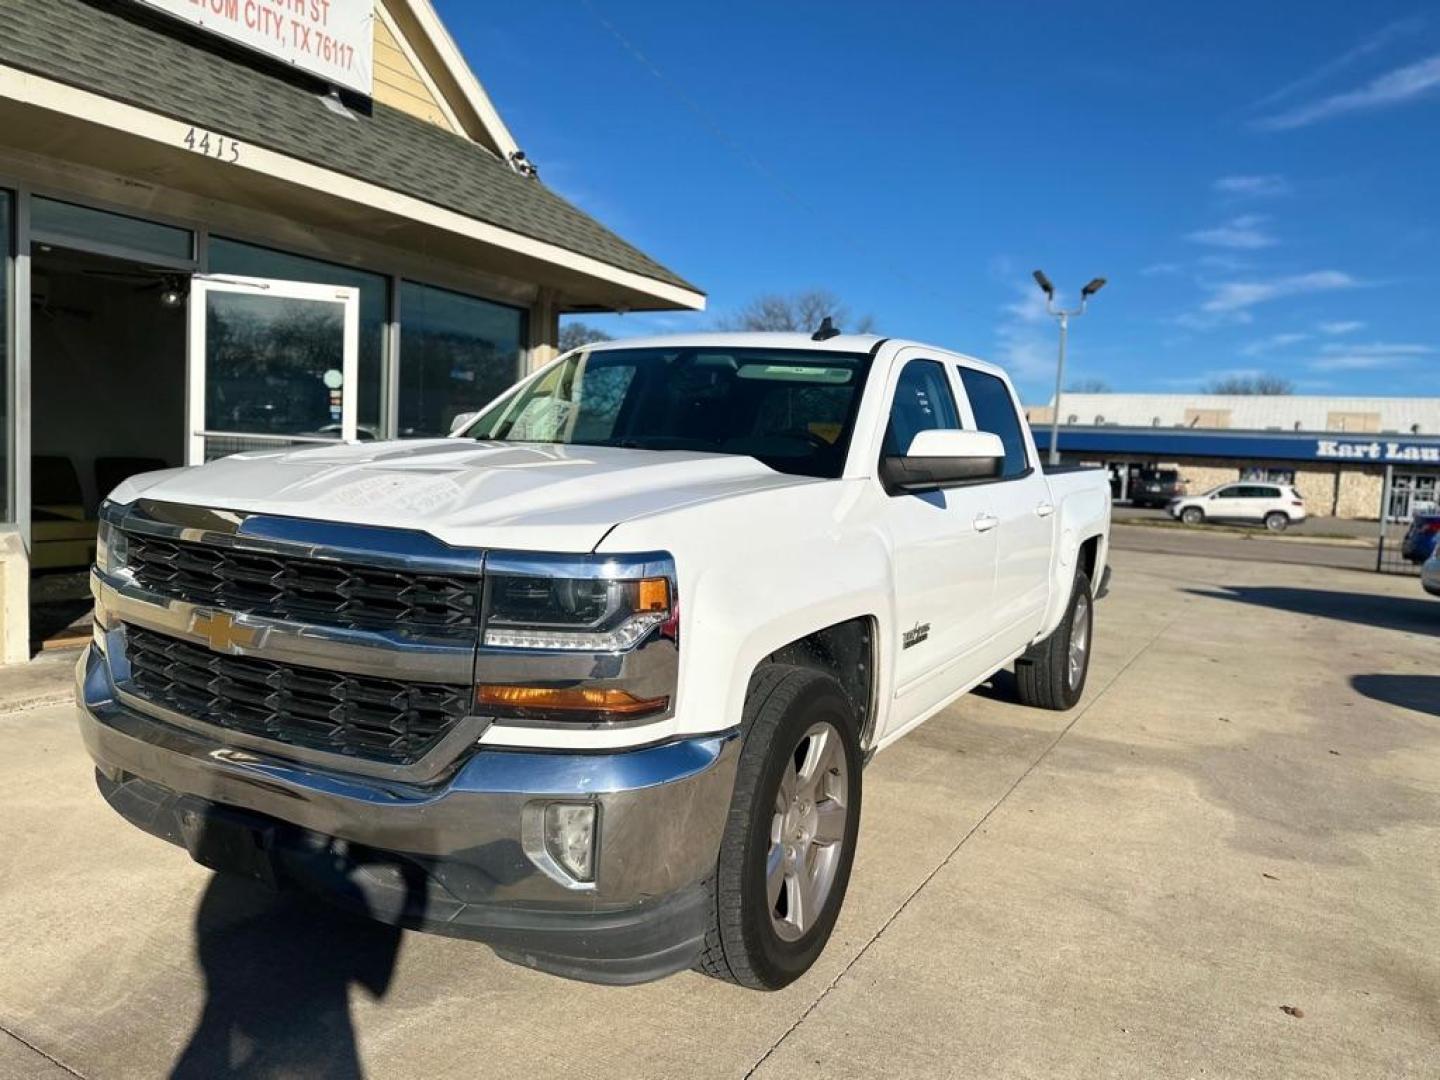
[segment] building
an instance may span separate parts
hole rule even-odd
[[[1064,460],[1102,463],[1110,469],[1115,499],[1124,500],[1137,473],[1146,466],[1175,466],[1192,494],[1235,480],[1256,478],[1295,484],[1312,515],[1378,520],[1383,511],[1388,520],[1407,520],[1416,510],[1440,503],[1440,398],[1078,393],[1062,395],[1059,444]],[[1054,412],[1053,402],[1026,410],[1040,443],[1046,446]]]
[[[4,365],[0,481],[6,529],[0,575],[4,659],[23,656],[30,567],[88,564],[98,499],[124,476],[144,469],[198,462],[237,450],[377,437],[446,434],[451,422],[553,355],[563,311],[703,309],[703,293],[544,187],[427,0],[328,0],[318,3],[241,0],[4,0],[0,12],[0,355]]]

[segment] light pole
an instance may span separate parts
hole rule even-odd
[[[1055,289],[1043,271],[1037,269],[1032,276],[1047,297],[1047,312],[1057,319],[1059,327],[1059,346],[1056,383],[1048,455],[1049,465],[1059,464],[1058,436],[1069,318],[1085,314],[1089,299],[1104,287],[1107,279],[1100,277],[1093,278],[1081,291],[1080,306],[1071,310],[1057,309],[1054,302]]]

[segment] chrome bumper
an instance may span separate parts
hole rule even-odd
[[[625,982],[656,977],[688,966],[699,952],[706,920],[704,882],[712,875],[734,783],[740,740],[730,732],[617,753],[565,754],[477,749],[459,758],[451,772],[425,784],[343,773],[236,747],[137,710],[120,700],[106,657],[92,645],[76,669],[81,730],[108,800],[133,823],[197,853],[192,825],[212,810],[238,813],[253,831],[274,830],[276,877],[297,879],[388,921],[492,942],[502,955],[568,976]],[[527,853],[526,807],[554,800],[593,801],[599,808],[595,882],[568,882]]]

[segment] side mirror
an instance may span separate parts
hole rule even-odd
[[[1003,443],[998,435],[984,432],[937,429],[917,433],[905,455],[883,457],[879,477],[890,494],[912,494],[996,479],[1002,474],[1005,455]]]
[[[449,434],[453,436],[458,434],[471,424],[478,416],[478,412],[471,411],[458,414],[451,423]]]

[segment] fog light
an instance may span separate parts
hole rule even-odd
[[[595,804],[550,803],[545,807],[544,826],[544,840],[547,853],[565,872],[579,882],[591,882],[594,878],[594,865],[596,809]]]

